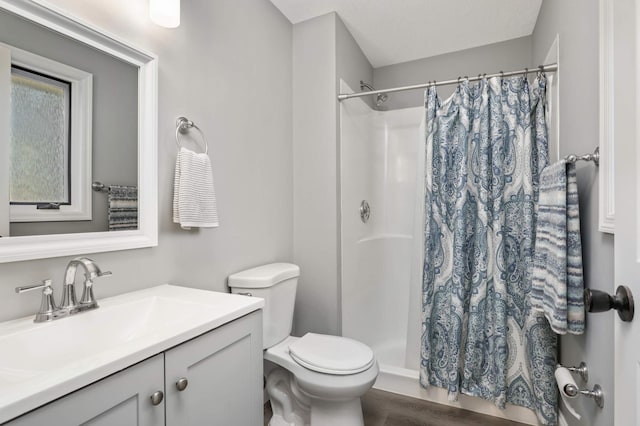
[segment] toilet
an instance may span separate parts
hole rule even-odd
[[[269,422],[269,426],[334,426],[360,426],[364,425],[360,397],[373,386],[379,371],[377,362],[371,349],[363,343],[345,337],[308,333],[301,337],[291,336],[296,289],[300,270],[297,265],[286,263],[272,263],[229,275],[228,284],[233,293],[250,295],[265,299],[263,311],[263,337],[264,359],[276,365],[269,373],[266,380],[266,389],[271,401],[273,416]]]

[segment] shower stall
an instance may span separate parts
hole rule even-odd
[[[486,401],[461,395],[457,402],[448,401],[447,390],[438,388],[422,389],[419,382],[421,326],[422,214],[425,140],[423,122],[425,114],[423,106],[411,108],[383,111],[372,108],[360,98],[340,103],[340,134],[341,260],[341,298],[342,334],[366,343],[373,349],[380,366],[380,374],[374,387],[379,389],[450,405],[530,424],[537,424],[535,413],[521,407],[509,406],[503,411]],[[353,91],[342,81],[341,93],[349,93]]]

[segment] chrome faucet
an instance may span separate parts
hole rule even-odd
[[[91,259],[84,257],[79,257],[71,260],[68,264],[65,273],[65,278],[63,290],[63,299],[60,308],[69,310],[71,314],[79,311],[83,311],[97,308],[98,304],[93,293],[93,281],[97,278],[112,275],[109,271],[102,272],[96,263]],[[80,265],[85,271],[85,278],[83,291],[81,299],[78,304],[76,297],[75,283],[76,273]]]
[[[15,289],[16,293],[22,293],[33,290],[42,289],[42,300],[39,312],[35,315],[34,323],[50,321],[99,307],[93,293],[93,281],[99,277],[111,275],[109,271],[102,272],[98,266],[93,260],[83,257],[79,257],[71,260],[67,266],[65,273],[65,280],[63,292],[63,299],[60,307],[56,306],[53,295],[52,284],[52,280],[48,279],[44,280],[41,284],[30,286],[18,287]],[[79,304],[76,299],[75,280],[78,266],[81,266],[85,271],[85,277],[83,293]]]

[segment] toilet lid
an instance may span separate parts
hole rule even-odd
[[[342,375],[355,374],[366,370],[373,365],[374,361],[373,351],[366,345],[355,340],[343,337],[311,333],[308,333],[288,346],[290,355],[296,362],[304,367],[314,371],[327,374]]]

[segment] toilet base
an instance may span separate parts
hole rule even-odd
[[[268,375],[266,389],[271,401],[273,415],[269,422],[269,426],[364,426],[360,398],[329,400],[320,399],[307,394],[299,386],[291,373],[283,368],[277,367]]]
[[[351,426],[363,426],[364,424],[360,398],[356,398],[348,401],[316,401],[312,404],[311,411],[311,426],[328,426],[332,425]]]
[[[268,424],[270,426],[305,426],[310,425],[310,402],[299,390],[289,371],[279,367],[277,367],[269,373],[266,383],[266,389],[270,399],[273,414]]]

